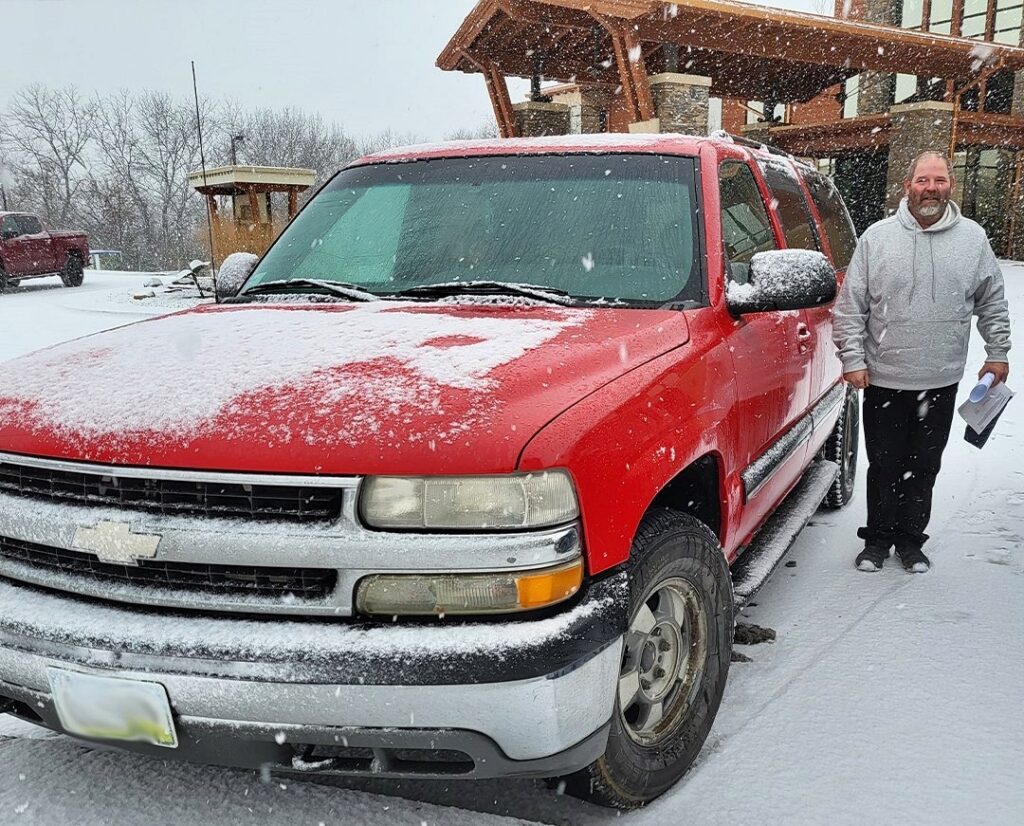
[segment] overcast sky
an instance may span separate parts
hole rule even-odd
[[[183,98],[191,95],[190,59],[196,61],[201,94],[214,99],[232,98],[247,106],[294,107],[340,122],[352,135],[368,135],[388,129],[436,140],[459,128],[473,128],[493,118],[482,76],[440,71],[434,61],[477,0],[137,0],[0,0],[0,106],[18,89],[33,82],[55,87],[73,84],[85,92],[109,93],[121,88],[165,90]],[[763,4],[812,12],[828,0],[763,0]],[[528,84],[518,81],[509,84],[514,100],[521,100]]]

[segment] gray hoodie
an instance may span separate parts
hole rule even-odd
[[[956,204],[950,201],[942,218],[928,229],[922,228],[910,212],[904,197],[896,214],[871,225],[859,240],[835,305],[833,335],[845,372],[868,369],[870,384],[892,389],[925,390],[956,384],[964,375],[972,314],[978,316],[978,329],[984,339],[989,362],[1008,362],[1010,324],[1002,274],[983,229],[975,222],[962,216]]]

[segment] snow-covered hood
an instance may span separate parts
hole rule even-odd
[[[253,305],[210,307],[134,324],[66,343],[0,365],[0,451],[112,464],[261,472],[346,474],[507,472],[513,469],[524,445],[538,429],[590,392],[643,363],[687,341],[686,316],[679,311],[375,302],[355,305]]]

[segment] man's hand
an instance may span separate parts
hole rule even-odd
[[[864,389],[868,387],[870,383],[869,378],[869,373],[867,369],[844,373],[843,377],[846,382],[858,389]]]
[[[982,367],[978,375],[979,380],[985,373],[990,372],[994,374],[995,378],[993,382],[993,386],[1006,381],[1009,371],[1009,367],[1008,363],[1000,362],[986,362]]]

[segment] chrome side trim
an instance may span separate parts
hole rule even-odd
[[[282,474],[260,474],[225,472],[189,471],[185,470],[139,467],[126,467],[92,464],[4,453],[0,453],[0,465],[19,466],[90,475],[140,479],[209,483],[263,485],[289,487],[315,487],[341,489],[356,489],[360,482],[360,477],[316,476],[302,476]]]
[[[742,472],[741,476],[744,487],[745,501],[749,501],[769,482],[774,475],[792,456],[803,444],[810,440],[814,432],[829,423],[834,412],[843,403],[845,396],[845,386],[840,382],[832,387],[812,409],[806,414]]]
[[[809,440],[814,430],[809,413],[777,440],[757,459],[742,472],[745,498],[748,501],[756,495],[803,444]]]
[[[834,413],[844,403],[846,395],[846,385],[841,381],[830,389],[812,409],[811,413],[813,426],[816,431],[826,424],[831,422]]]

